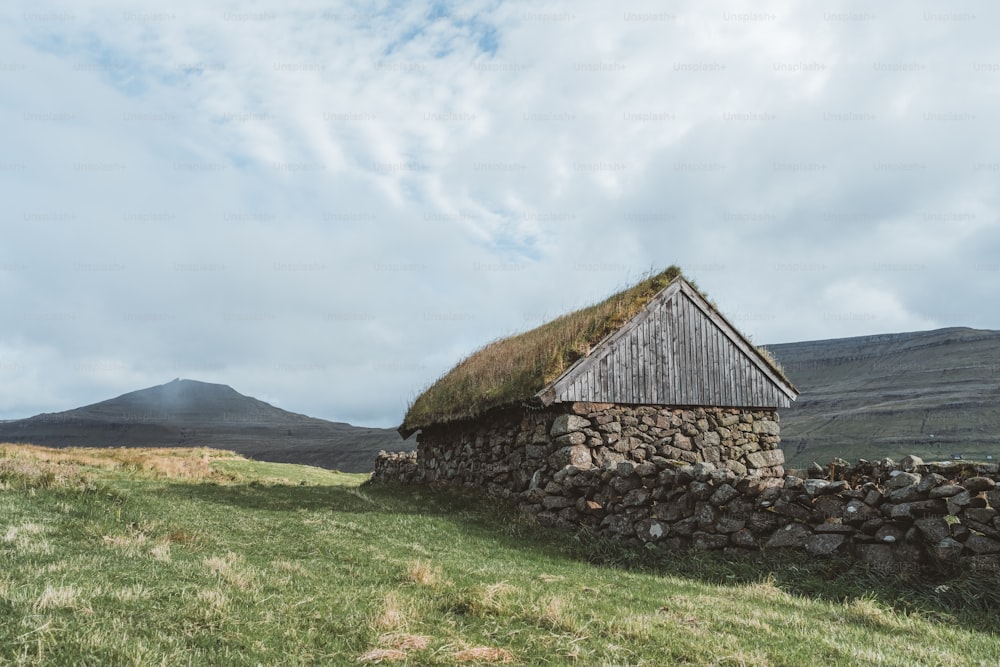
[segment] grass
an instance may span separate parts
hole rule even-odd
[[[1000,596],[996,574],[927,580],[906,572],[878,573],[837,561],[813,561],[775,554],[757,560],[702,553],[679,555],[629,548],[584,534],[547,531],[518,519],[503,504],[425,490],[364,485],[365,477],[300,466],[255,463],[217,450],[61,450],[6,446],[0,448],[0,470],[6,470],[0,505],[0,665],[264,664],[537,665],[877,665],[998,664],[1000,651],[995,612]]]
[[[657,274],[651,275],[630,288],[619,292],[596,304],[565,315],[529,331],[493,342],[470,355],[423,392],[410,406],[403,423],[404,429],[413,430],[435,423],[471,417],[491,409],[528,399],[554,380],[604,338],[630,320],[659,292],[682,274],[679,268],[672,266]]]

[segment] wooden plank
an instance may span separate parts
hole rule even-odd
[[[656,402],[652,399],[653,394],[651,386],[652,373],[650,367],[654,363],[652,352],[652,348],[650,338],[650,324],[648,319],[643,323],[642,330],[640,351],[641,365],[639,368],[642,379],[642,387],[643,389],[642,402],[647,404]]]
[[[724,383],[721,373],[722,366],[720,356],[720,333],[712,327],[711,336],[711,342],[708,348],[709,356],[710,354],[709,366],[711,370],[711,393],[712,405],[721,405],[721,393]]]
[[[670,403],[674,405],[679,405],[679,369],[677,339],[677,307],[676,296],[671,303],[670,317],[665,321],[668,325],[667,332],[669,343],[669,356],[671,368],[669,377],[670,383]]]
[[[651,327],[651,335],[652,369],[651,392],[650,399],[653,404],[660,404],[660,390],[663,374],[661,361],[662,347],[662,343],[660,339],[660,319],[658,315],[650,319]]]
[[[599,362],[598,370],[599,376],[599,389],[596,397],[599,402],[603,402],[607,400],[608,390],[607,365],[607,355],[603,355]]]

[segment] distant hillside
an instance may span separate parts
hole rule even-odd
[[[258,460],[305,464],[351,472],[366,472],[372,469],[375,456],[380,449],[401,450],[407,447],[394,429],[366,428],[318,419],[282,410],[262,401],[240,394],[229,386],[189,380],[175,380],[169,383],[133,392],[91,405],[59,413],[46,413],[22,420],[0,422],[0,441],[33,443],[39,445],[65,447],[72,446],[204,446],[232,450]]]
[[[846,459],[896,457],[911,453],[930,458],[947,458],[960,454],[967,458],[1000,458],[1000,331],[950,328],[933,331],[880,335],[785,344],[767,346],[802,393],[792,407],[781,411],[782,445],[789,465],[800,468],[815,460],[823,464],[838,455]]]

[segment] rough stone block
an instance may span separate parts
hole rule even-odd
[[[586,443],[587,437],[583,432],[576,432],[568,433],[555,438],[554,441],[555,446],[560,447],[582,445]]]
[[[572,414],[562,414],[557,416],[552,425],[550,432],[550,436],[557,437],[571,433],[581,431],[591,426],[591,422],[587,419],[578,415]]]
[[[696,549],[705,550],[715,550],[724,548],[729,542],[729,536],[725,534],[716,534],[698,531],[692,535],[692,547]]]
[[[842,547],[847,542],[847,538],[844,534],[830,533],[824,534],[815,534],[808,538],[804,545],[806,550],[810,555],[817,556],[824,556],[832,554]]]
[[[713,506],[723,506],[740,496],[739,491],[727,483],[718,487],[708,500]]]
[[[1000,553],[1000,541],[980,535],[972,534],[968,538],[964,543],[965,547],[975,554],[979,555]]]
[[[966,479],[963,484],[967,491],[971,493],[976,493],[993,490],[997,486],[996,482],[988,477],[982,476],[977,476]]]
[[[746,522],[744,519],[727,515],[723,515],[715,521],[715,530],[720,533],[733,533],[744,529]]]
[[[932,555],[939,560],[948,562],[957,560],[961,556],[964,549],[964,545],[951,537],[944,537],[931,551]]]
[[[550,456],[548,460],[551,467],[558,470],[568,466],[575,466],[581,468],[590,468],[593,464],[590,449],[582,444],[576,444],[578,445],[562,447]]]
[[[810,539],[812,535],[809,529],[802,524],[794,523],[785,526],[777,530],[766,543],[766,548],[800,548]]]
[[[921,475],[915,473],[901,472],[897,472],[885,485],[885,489],[895,489],[917,484],[922,480]]]
[[[951,532],[948,524],[943,517],[927,517],[919,519],[914,522],[915,527],[919,530],[927,541],[933,544],[937,544],[946,538],[950,538]]]
[[[669,526],[663,522],[652,519],[645,519],[635,523],[635,533],[638,538],[645,542],[657,542],[667,537],[669,533]]]
[[[763,451],[753,452],[746,455],[746,459],[750,466],[756,468],[764,468],[772,466],[784,465],[784,456],[782,450],[776,449]]]
[[[673,436],[671,445],[677,449],[688,451],[693,450],[693,445],[690,437],[678,433]]]
[[[945,484],[932,489],[929,492],[929,498],[933,499],[944,498],[955,496],[965,491],[964,487],[953,484]]]
[[[737,547],[746,548],[755,548],[758,546],[757,541],[752,532],[745,528],[735,532],[730,535],[730,543]]]
[[[547,510],[552,510],[575,506],[575,500],[563,496],[555,495],[546,495],[542,501],[542,505]]]
[[[650,492],[644,488],[635,488],[626,493],[622,501],[622,504],[627,507],[635,507],[644,505],[648,503],[650,499]]]
[[[919,484],[913,484],[899,488],[894,488],[887,496],[887,501],[894,503],[909,503],[921,499],[922,495],[918,488]]]
[[[777,422],[769,420],[759,420],[753,422],[752,432],[756,434],[760,434],[772,436],[776,436],[780,435],[780,427]]]

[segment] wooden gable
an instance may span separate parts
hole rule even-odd
[[[685,280],[677,279],[656,296],[630,321],[602,341],[585,357],[579,360],[562,375],[537,394],[544,404],[575,401],[682,406],[711,406],[769,408],[788,407],[798,393],[748,341]]]

